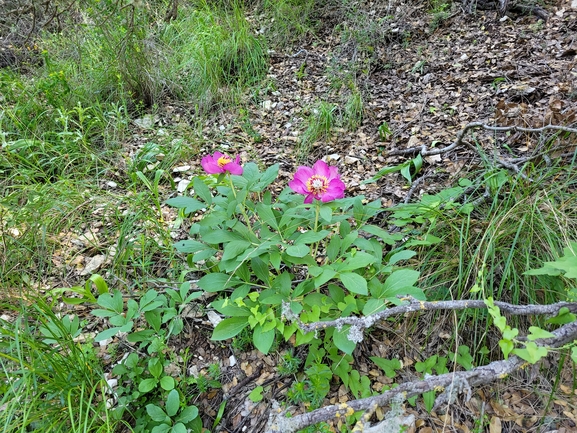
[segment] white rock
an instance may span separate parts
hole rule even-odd
[[[269,110],[271,109],[273,104],[271,100],[265,100],[267,101],[263,101],[262,105],[264,110]]]
[[[236,365],[237,363],[236,357],[233,355],[232,354],[229,358],[229,363],[230,367],[232,367]]]
[[[106,185],[110,187],[111,188],[117,188],[117,186],[118,186],[116,182],[112,181],[108,181],[107,183],[106,181]]]
[[[220,315],[213,311],[208,311],[207,313],[207,317],[211,324],[215,327],[220,323],[223,319]]]
[[[354,164],[358,162],[359,160],[359,158],[354,157],[346,155],[344,160],[345,164]]]
[[[97,255],[91,258],[90,258],[85,267],[83,271],[80,272],[80,275],[84,276],[92,273],[98,269],[104,262],[107,256],[103,255]]]
[[[190,170],[191,168],[191,166],[189,165],[182,165],[184,166],[175,167],[172,171],[176,173],[184,172]]]
[[[150,115],[146,115],[141,118],[133,120],[134,124],[141,128],[146,129],[152,128],[154,125],[159,119],[159,118],[160,117],[149,114]]]
[[[183,179],[178,183],[177,187],[177,191],[180,193],[184,192],[191,181],[187,179]]]

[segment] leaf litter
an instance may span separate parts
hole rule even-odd
[[[501,126],[575,125],[577,114],[577,6],[566,0],[550,5],[547,23],[528,15],[499,18],[494,11],[480,12],[470,16],[457,13],[433,31],[429,25],[430,15],[418,7],[390,25],[387,43],[375,44],[374,54],[364,54],[368,71],[347,71],[360,47],[353,42],[342,43],[337,34],[329,34],[325,40],[270,54],[269,85],[261,92],[259,101],[248,105],[241,114],[235,110],[224,111],[206,121],[202,130],[201,154],[217,150],[239,153],[243,162],[255,160],[264,166],[280,163],[278,191],[287,183],[298,164],[310,163],[320,158],[338,166],[350,194],[365,194],[369,200],[379,198],[389,207],[402,201],[409,187],[400,175],[392,174],[371,185],[361,183],[386,166],[404,162],[404,156],[388,157],[388,152],[420,146],[443,147],[452,143],[457,133],[468,123],[478,121]],[[255,350],[238,353],[209,339],[215,318],[190,312],[184,332],[170,349],[177,353],[190,346],[196,348],[189,365],[184,366],[188,374],[202,374],[213,361],[221,364],[223,388],[204,393],[197,403],[206,416],[215,418],[221,402],[228,399],[222,432],[260,431],[266,422],[270,398],[280,398],[292,380],[275,372],[281,355],[264,355]],[[479,427],[472,421],[480,420],[490,433],[551,431],[568,432],[577,430],[577,392],[561,383],[561,393],[544,408],[541,393],[547,393],[550,385],[520,382],[476,390],[470,402],[452,405],[445,413],[427,413],[421,406],[405,408],[416,420],[408,431],[426,433],[436,431],[472,432]],[[56,268],[66,268],[66,278],[51,278],[51,287],[71,284],[96,271],[103,273],[117,251],[110,238],[102,245],[100,218],[75,233],[60,233],[52,238],[59,246],[52,259]],[[407,347],[401,323],[394,328],[382,329],[362,344],[354,361],[356,370],[371,375],[375,392],[391,383],[391,379],[369,368],[369,356],[401,359],[406,367],[436,352],[433,345],[419,347],[422,338],[416,336],[404,353],[397,353],[397,347]],[[363,98],[362,120],[357,129],[336,124],[310,143],[310,150],[300,161],[297,151],[321,101],[334,104],[338,116],[350,91],[338,82],[352,77]],[[168,102],[156,116],[148,115],[134,121],[134,139],[125,146],[128,161],[156,137],[155,127],[179,130],[186,121],[187,108]],[[457,148],[450,152],[425,158],[427,172],[434,173],[434,183],[423,184],[421,191],[442,188],[479,159],[470,149]],[[480,131],[474,138],[486,152],[506,145],[511,156],[522,156],[535,150],[536,143],[522,134],[506,135]],[[201,172],[200,159],[196,156],[188,161],[176,161],[170,173],[179,192],[183,192],[194,175]],[[342,385],[331,391],[325,403],[345,402],[353,398]],[[118,172],[102,188],[122,189],[122,173]],[[265,399],[253,402],[246,396],[257,386],[263,387]],[[166,207],[163,217],[168,231],[177,215]],[[164,155],[159,152],[143,169],[153,170]],[[373,3],[366,5],[376,16],[386,13]],[[160,186],[164,198],[176,192],[168,185]],[[386,125],[391,133],[384,138],[378,133],[380,125]],[[573,383],[567,368],[563,368],[563,383]],[[174,376],[182,373],[175,367]]]

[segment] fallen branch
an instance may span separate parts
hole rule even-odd
[[[405,399],[433,390],[444,390],[436,401],[436,406],[454,401],[456,394],[465,393],[466,399],[470,398],[471,388],[490,383],[503,378],[525,365],[527,362],[513,355],[506,360],[495,361],[485,366],[478,367],[468,371],[461,371],[426,377],[422,380],[402,384],[395,388],[375,396],[324,407],[311,412],[288,418],[280,408],[278,404],[274,404],[265,433],[291,433],[317,423],[340,417],[349,416],[358,411],[370,411],[377,406],[384,406],[390,403],[392,399],[401,397]],[[341,326],[345,323],[365,328],[368,322],[376,322],[392,315],[415,311],[438,310],[453,310],[469,308],[486,308],[484,301],[458,301],[422,302],[412,299],[409,303],[363,318],[344,318],[329,322],[321,322],[305,325],[298,324],[309,330],[320,329],[329,326]],[[548,305],[533,305],[519,306],[501,302],[495,302],[502,312],[506,312],[512,315],[545,314],[557,314],[561,308],[565,307],[572,311],[577,311],[577,303],[562,302]],[[553,337],[536,341],[537,345],[553,348],[559,348],[577,339],[577,320],[552,331]],[[372,318],[367,322],[368,317]]]
[[[394,150],[388,153],[387,156],[410,155],[414,155],[419,153],[423,156],[439,155],[451,151],[462,144],[466,133],[471,129],[483,128],[490,131],[499,132],[506,132],[510,131],[517,132],[523,132],[536,133],[551,130],[573,133],[577,134],[577,128],[568,127],[557,125],[548,125],[537,128],[532,128],[517,126],[491,126],[481,122],[473,122],[466,125],[458,134],[455,141],[451,144],[443,148],[436,148],[429,150],[427,146],[423,145],[419,147],[414,147],[406,149],[400,149]]]
[[[392,316],[396,316],[412,312],[417,312],[441,310],[487,309],[487,306],[483,300],[461,300],[430,302],[426,301],[420,301],[413,298],[408,298],[408,303],[386,309],[377,313],[362,317],[353,316],[349,317],[344,317],[329,321],[314,322],[306,324],[302,323],[298,317],[292,316],[290,312],[286,312],[286,317],[295,320],[300,330],[305,333],[327,328],[332,327],[339,329],[346,325],[350,325],[352,331],[350,334],[357,335],[371,326]],[[526,305],[516,305],[504,302],[496,301],[495,306],[499,307],[500,311],[512,315],[534,315],[541,314],[551,316],[558,314],[559,310],[564,307],[569,309],[572,313],[577,313],[577,303],[565,302],[543,305],[532,304]],[[287,305],[283,310],[284,312],[291,309]]]
[[[455,141],[447,147],[430,149],[425,145],[404,149],[399,149],[389,152],[386,156],[412,155],[419,154],[423,157],[442,154],[450,151],[464,144],[476,151],[478,151],[474,146],[464,141],[465,134],[471,129],[482,128],[490,131],[499,132],[506,132],[510,131],[517,132],[525,132],[536,133],[551,130],[573,133],[577,133],[577,128],[568,127],[557,125],[548,125],[537,128],[532,128],[517,126],[492,126],[479,122],[473,122],[466,125],[458,134]],[[532,181],[532,179],[526,176],[518,165],[540,157],[546,157],[545,153],[540,153],[534,155],[507,161],[500,158],[496,159],[496,164],[512,171],[527,181]]]

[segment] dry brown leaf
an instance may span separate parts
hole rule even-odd
[[[489,432],[492,433],[501,433],[502,429],[501,421],[499,417],[493,416],[491,419],[489,426]]]

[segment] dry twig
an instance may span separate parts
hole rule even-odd
[[[455,389],[455,383],[459,391],[465,393],[467,399],[471,394],[471,387],[484,385],[505,377],[525,365],[525,361],[515,356],[511,356],[506,360],[495,361],[489,364],[466,371],[453,372],[435,376],[429,376],[424,379],[402,384],[395,388],[375,396],[320,408],[311,412],[287,418],[279,407],[274,404],[265,433],[291,433],[311,425],[338,417],[351,415],[357,411],[370,411],[376,406],[385,406],[394,398],[402,395],[405,399],[436,389]],[[485,302],[480,300],[471,300],[428,302],[421,301],[411,298],[408,303],[388,309],[366,317],[350,317],[324,322],[317,322],[305,325],[297,319],[298,326],[304,333],[332,326],[339,328],[346,324],[358,330],[362,330],[388,317],[409,312],[433,310],[460,310],[470,308],[486,308]],[[501,311],[513,315],[533,315],[537,314],[554,315],[563,307],[577,313],[577,303],[562,302],[548,305],[528,305],[520,306],[502,302],[495,302]],[[538,345],[553,348],[561,347],[577,339],[577,320],[552,331],[554,337],[535,341]],[[456,397],[443,392],[439,397],[444,401],[452,400]]]

